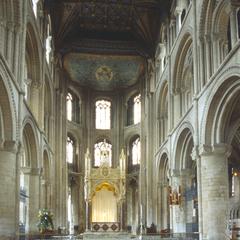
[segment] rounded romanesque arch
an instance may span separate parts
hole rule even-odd
[[[175,61],[173,75],[173,86],[172,84],[173,92],[174,92],[178,89],[179,89],[181,85],[182,75],[183,77],[184,63],[185,59],[190,46],[192,45],[192,37],[190,33],[186,33],[181,40],[176,56],[177,56]]]
[[[228,134],[232,130],[227,127],[232,120],[231,118],[232,114],[236,112],[236,108],[239,100],[240,82],[240,75],[238,72],[237,66],[234,72],[234,68],[227,71],[221,76],[217,84],[213,86],[208,97],[207,103],[205,107],[205,114],[201,126],[201,140],[202,144],[211,145],[222,143],[229,143],[230,141]],[[232,122],[232,128],[236,128],[236,123]]]
[[[39,209],[39,204],[40,200],[39,198],[40,194],[39,189],[40,178],[39,149],[39,143],[35,126],[31,118],[26,118],[23,122],[23,131],[22,136],[23,150],[21,158],[20,173],[20,194],[22,194],[19,203],[19,209],[20,221],[21,221],[26,233],[33,231],[36,227],[35,222],[37,222],[37,213]]]
[[[174,117],[175,121],[181,117],[188,111],[192,104],[192,101],[194,89],[194,82],[193,75],[194,77],[193,66],[193,55],[192,42],[192,38],[190,33],[186,33],[183,37],[180,43],[176,56],[175,64],[174,65],[173,76],[172,91],[174,95],[174,103],[176,111]]]
[[[21,166],[25,167],[26,166],[33,168],[38,168],[39,166],[39,156],[38,152],[39,148],[39,144],[35,127],[31,120],[32,119],[26,119],[24,120],[23,129],[23,139],[25,155],[25,163]]]
[[[174,228],[173,231],[176,232],[182,231],[191,232],[198,232],[198,201],[197,178],[197,169],[195,161],[192,160],[192,152],[194,145],[194,136],[193,127],[188,123],[184,123],[179,129],[175,142],[174,164],[173,165],[174,167],[171,180],[171,188],[170,197],[173,205],[178,205],[174,208],[173,213],[175,215],[179,215],[179,220],[172,219]],[[181,212],[179,207],[180,205],[183,210],[184,214]]]
[[[179,170],[184,169],[188,167],[188,163],[186,158],[185,160],[186,153],[189,149],[187,148],[195,146],[194,145],[194,129],[190,122],[186,122],[182,123],[178,130],[177,134],[175,138],[174,144],[172,149],[173,153],[173,169]]]
[[[43,84],[42,79],[41,62],[40,47],[40,43],[38,39],[37,41],[37,35],[35,30],[33,26],[29,21],[27,24],[26,40],[25,63],[25,77],[24,81],[26,94],[26,99],[35,117],[40,124],[42,124],[42,112],[41,106],[39,103],[41,96],[41,92]]]
[[[211,30],[211,21],[214,9],[215,1],[204,0],[202,5],[201,10],[199,22],[199,37],[202,36],[204,36],[206,34],[210,34]]]

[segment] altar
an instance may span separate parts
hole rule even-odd
[[[102,153],[102,159],[100,163],[99,167],[92,167],[89,150],[86,151],[85,158],[85,165],[84,192],[86,207],[86,232],[97,232],[101,233],[108,232],[118,232],[123,231],[124,227],[124,207],[126,196],[126,191],[125,187],[126,183],[126,172],[125,165],[126,159],[123,149],[121,152],[119,159],[119,166],[115,167],[116,168],[111,167],[107,160],[107,156],[106,152]]]

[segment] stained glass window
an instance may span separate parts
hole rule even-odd
[[[140,139],[139,137],[137,138],[132,142],[132,146],[130,147],[132,147],[131,151],[132,161],[132,165],[135,165],[140,164],[141,152],[141,148]]]
[[[95,158],[94,166],[97,167],[104,163],[111,167],[112,163],[112,147],[111,143],[106,142],[105,138],[103,141],[100,141],[95,144],[94,149],[94,160]]]
[[[74,149],[74,141],[69,137],[67,137],[67,141],[66,152],[66,158],[67,162],[71,164],[73,163]]]
[[[95,108],[96,106],[96,129],[110,129],[111,125],[111,103],[110,101],[102,100],[98,100],[100,101],[96,101]]]
[[[33,11],[36,18],[37,18],[37,8],[38,0],[32,0]]]
[[[73,105],[73,97],[71,93],[68,93],[67,98],[66,96],[67,106],[67,119],[70,121],[72,121],[72,117]]]
[[[133,101],[134,101],[134,124],[136,124],[140,122],[141,120],[141,96],[140,94],[136,96]]]

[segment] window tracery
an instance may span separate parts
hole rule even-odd
[[[96,115],[95,119],[96,129],[110,129],[111,127],[111,102],[106,100],[97,100],[95,104],[95,111]]]
[[[98,167],[102,165],[102,164],[106,164],[111,167],[112,165],[112,144],[106,141],[106,139],[102,140],[96,143],[94,147],[94,167]]]
[[[127,125],[137,124],[141,122],[141,96],[142,95],[138,94],[130,98],[128,102],[127,117]]]

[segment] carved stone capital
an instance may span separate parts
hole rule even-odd
[[[12,141],[8,140],[9,141],[2,141],[1,147],[2,145],[1,149],[4,151],[15,153],[17,153],[18,149],[18,145],[16,141]]]
[[[170,176],[173,177],[179,177],[180,175],[180,171],[177,169],[172,169],[170,173]]]
[[[230,156],[232,149],[231,145],[230,145],[223,143],[219,143],[221,144],[216,144],[212,146],[208,145],[201,145],[199,148],[199,154],[202,156],[213,155],[211,154],[220,155],[225,155],[226,157]]]

